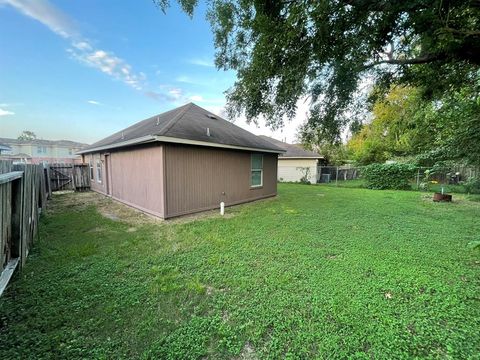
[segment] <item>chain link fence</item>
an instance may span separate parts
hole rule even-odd
[[[363,181],[362,174],[363,166],[342,165],[344,166],[321,166],[313,167],[283,166],[278,168],[278,181],[283,182],[316,183],[333,184],[339,186],[361,186]],[[440,168],[438,167],[418,167],[414,175],[410,180],[413,189],[423,190],[436,187],[447,186],[453,187],[457,186],[461,186],[471,178],[480,178],[480,168],[470,167],[458,165]]]

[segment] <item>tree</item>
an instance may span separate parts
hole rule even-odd
[[[19,135],[17,139],[20,140],[33,140],[37,139],[37,137],[35,133],[31,131],[25,130]]]
[[[306,97],[310,100],[311,109],[307,123],[301,131],[304,142],[315,143],[326,140],[333,142],[341,140],[341,130],[359,115],[355,98],[366,83],[372,82],[385,91],[394,83],[419,87],[426,97],[440,96],[447,90],[457,89],[476,78],[480,63],[480,0],[415,0],[395,1],[373,0],[306,0],[302,1],[278,0],[216,0],[210,2],[208,17],[211,22],[217,51],[215,63],[218,68],[236,70],[237,81],[227,94],[229,115],[234,116],[244,113],[250,122],[264,116],[269,127],[275,128],[282,126],[285,119],[294,117],[297,100]],[[178,0],[185,11],[192,16],[197,0]],[[168,6],[169,0],[155,0],[164,11]]]
[[[414,157],[421,165],[430,166],[436,163],[448,161],[462,162],[472,165],[480,166],[480,90],[480,82],[473,86],[466,86],[459,90],[449,93],[434,101],[424,99],[421,95],[421,90],[417,88],[405,87],[394,87],[383,98],[377,97],[372,109],[373,119],[351,138],[347,145],[357,163],[365,164],[380,162],[397,157]]]
[[[362,164],[367,164],[375,162],[382,162],[395,157],[415,155],[425,149],[424,143],[431,141],[433,135],[421,127],[423,108],[430,105],[421,98],[419,89],[415,88],[394,86],[383,98],[378,98],[373,105],[372,112],[373,118],[371,122],[363,126],[348,142],[348,149],[353,153],[353,159]]]
[[[351,159],[351,155],[347,148],[344,144],[333,144],[325,142],[314,147],[317,149],[318,153],[322,155],[325,159],[328,165],[334,165],[332,166],[343,165]]]
[[[480,80],[473,86],[466,86],[458,91],[446,94],[441,100],[424,109],[423,126],[430,126],[430,131],[433,131],[435,135],[433,140],[429,149],[425,149],[424,153],[419,156],[419,160],[427,164],[431,164],[440,161],[446,161],[451,160],[464,162],[468,165],[480,166]]]

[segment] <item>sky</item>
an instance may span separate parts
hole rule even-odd
[[[224,115],[225,93],[234,83],[237,75],[232,71],[217,70],[213,64],[215,50],[209,23],[205,19],[205,5],[200,4],[192,19],[182,12],[174,1],[165,15],[151,0],[84,0],[80,1],[62,0],[0,0],[0,137],[16,138],[23,130],[34,131],[39,138],[55,140],[64,139],[88,143],[97,141],[136,122],[187,103],[192,102],[219,115]],[[248,125],[243,118],[231,119],[236,124],[258,135],[266,135],[290,142],[295,140],[297,127],[304,121],[308,106],[300,101],[297,116],[281,130],[273,131],[265,127],[261,120],[258,128],[253,124]]]

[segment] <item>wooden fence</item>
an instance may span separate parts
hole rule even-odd
[[[25,263],[29,250],[35,241],[38,233],[38,224],[41,211],[45,209],[50,192],[49,186],[47,185],[48,175],[43,165],[21,164],[14,165],[11,161],[0,161],[0,273],[0,296],[17,266],[21,268]]]
[[[89,168],[87,164],[50,164],[49,167],[50,186],[52,191],[70,190],[81,191],[89,190],[90,188]]]

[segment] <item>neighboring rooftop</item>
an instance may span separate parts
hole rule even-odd
[[[218,147],[268,151],[279,153],[285,151],[265,139],[255,135],[212,113],[192,103],[185,105],[139,122],[83,149],[78,153],[85,153],[155,141],[179,143]]]
[[[23,140],[8,138],[0,138],[0,144],[9,145],[31,145],[54,146],[60,146],[76,148],[83,148],[89,144],[82,143],[66,140],[45,140],[41,139]]]
[[[3,151],[10,151],[11,149],[11,147],[7,145],[0,143],[0,152]]]
[[[23,153],[18,153],[16,154],[7,154],[9,155],[2,154],[0,157],[0,158],[17,159],[31,159],[32,157],[31,155]]]
[[[306,158],[323,159],[324,157],[316,152],[304,149],[301,145],[295,144],[289,144],[275,139],[267,136],[261,135],[260,137],[285,150],[285,153],[279,155],[280,158]]]

